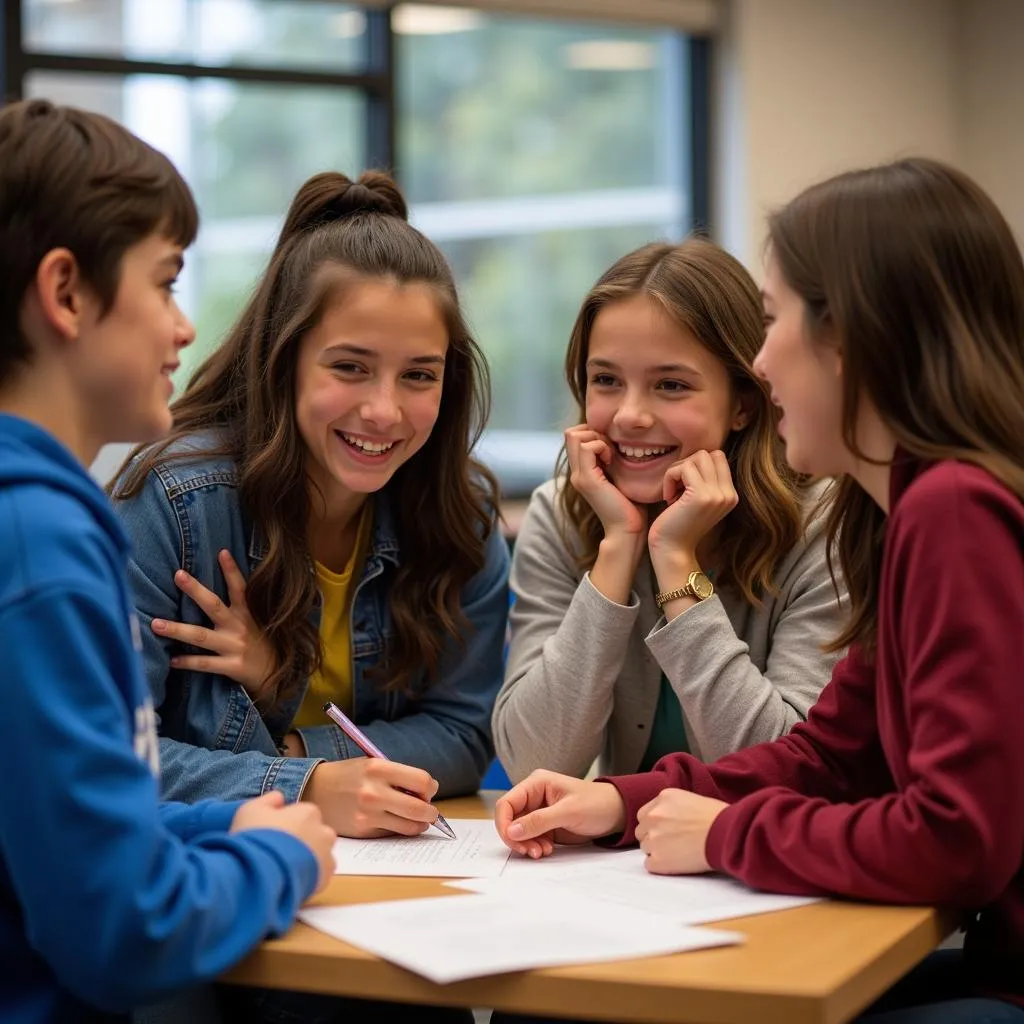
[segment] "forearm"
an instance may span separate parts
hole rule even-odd
[[[722,602],[716,597],[698,603],[671,621],[660,625],[647,637],[647,644],[674,689],[702,760],[709,762],[736,751],[783,736],[804,717],[827,683],[837,657],[824,655],[812,637],[792,638],[784,660],[778,658],[777,676],[761,671],[749,656],[749,647],[736,635]]]
[[[498,755],[513,781],[521,779],[540,766],[582,778],[601,751],[614,702],[614,685],[623,667],[639,604],[622,605],[610,601],[596,589],[589,577],[583,577],[558,625],[545,637],[532,616],[518,607],[513,609],[512,641],[506,682],[497,696],[492,723]],[[552,615],[544,623],[556,622]]]

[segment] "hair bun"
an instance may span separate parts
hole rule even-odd
[[[408,220],[408,209],[401,191],[390,176],[381,171],[366,171],[355,182],[339,172],[325,172],[313,176],[300,188],[290,206],[280,238],[282,242],[295,235],[315,228],[323,224],[361,214],[374,213]]]

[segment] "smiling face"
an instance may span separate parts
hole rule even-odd
[[[90,435],[97,445],[126,441],[139,442],[157,440],[171,428],[172,418],[168,406],[172,393],[171,373],[178,367],[180,350],[194,340],[194,328],[178,307],[172,291],[182,265],[182,248],[159,234],[153,234],[127,249],[122,259],[117,289],[111,308],[104,313],[98,299],[86,292],[77,342],[70,350],[71,374],[86,404]]]
[[[842,437],[843,386],[841,356],[838,346],[814,339],[808,326],[805,303],[783,278],[775,259],[769,256],[766,266],[763,294],[766,329],[764,344],[754,362],[755,371],[770,385],[773,400],[784,412],[778,429],[785,443],[787,462],[797,471],[818,476],[833,476],[850,470],[850,453]]]
[[[723,365],[689,330],[672,320],[661,304],[643,293],[607,304],[595,318],[589,337],[585,402],[587,426],[609,437],[615,454],[606,471],[619,490],[634,502],[646,504],[661,501],[663,475],[674,462],[701,450],[722,449],[731,431],[743,428],[747,419]]]
[[[420,283],[401,285],[385,280],[362,280],[342,290],[301,342],[296,371],[296,421],[307,450],[309,478],[325,497],[328,509],[345,506],[355,496],[376,492],[426,443],[440,413],[445,360],[449,343],[447,329],[432,289]]]

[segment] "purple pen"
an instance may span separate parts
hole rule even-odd
[[[368,757],[381,759],[387,761],[392,760],[364,734],[341,709],[332,702],[326,702],[323,706],[323,711]],[[449,838],[455,839],[456,835],[444,817],[439,813],[433,825],[440,831]],[[417,796],[408,790],[396,787],[408,795]]]

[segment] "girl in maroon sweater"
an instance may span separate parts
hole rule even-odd
[[[531,857],[550,854],[553,844],[602,837],[645,849],[648,870],[665,875],[720,870],[760,889],[894,903],[934,904],[963,910],[965,949],[938,953],[873,1009],[887,1022],[1024,1021],[1024,284],[1024,261],[1005,220],[987,195],[965,175],[930,160],[914,159],[840,176],[808,189],[771,218],[764,293],[766,340],[755,365],[785,414],[780,427],[793,468],[840,480],[830,525],[851,597],[851,618],[835,646],[852,645],[808,719],[783,738],[704,764],[685,754],[665,756],[650,773],[586,782],[539,770],[501,799],[497,811],[498,830],[510,848]]]

